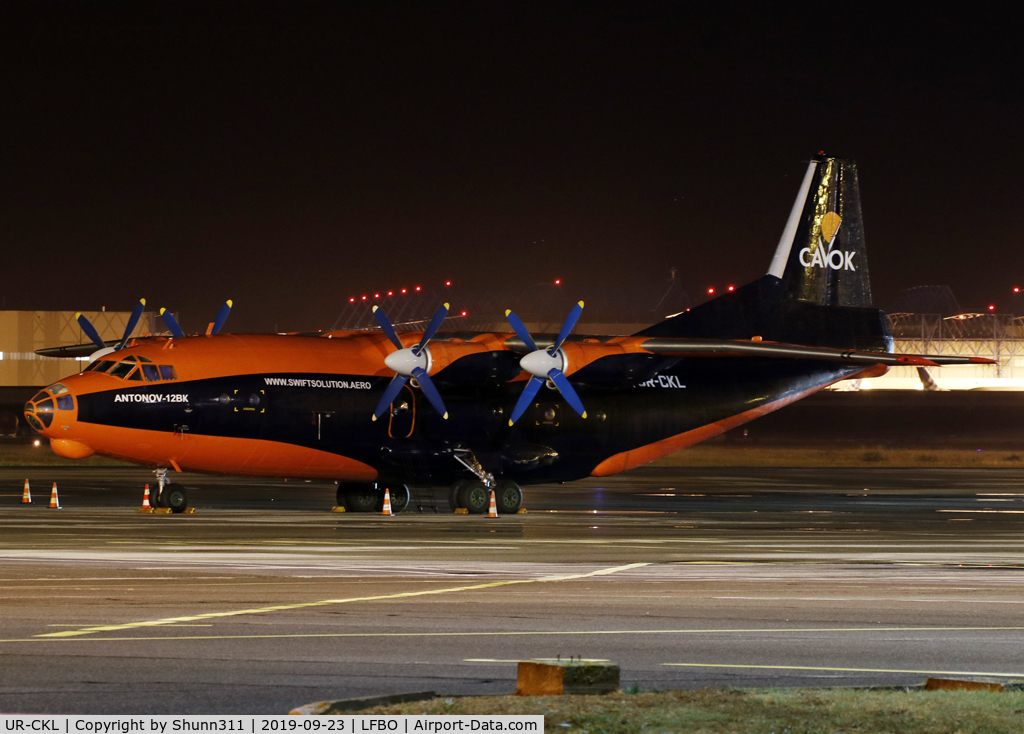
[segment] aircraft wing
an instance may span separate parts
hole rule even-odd
[[[34,352],[40,356],[58,358],[68,358],[87,357],[96,352],[99,348],[96,343],[91,342],[83,344],[39,349]],[[113,347],[117,346],[121,343],[121,339],[113,339],[104,342],[105,347]]]
[[[639,346],[643,351],[665,356],[688,357],[729,357],[746,356],[750,357],[817,360],[869,365],[881,364],[891,366],[934,366],[968,364],[995,364],[994,360],[980,357],[900,354],[847,350],[776,343],[772,342],[701,339],[678,339],[664,338],[644,340]]]

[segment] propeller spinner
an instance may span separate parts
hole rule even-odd
[[[440,327],[447,315],[449,306],[446,302],[435,314],[418,344],[410,348],[404,347],[389,319],[377,306],[373,306],[373,313],[383,332],[397,349],[385,358],[385,365],[396,373],[381,398],[371,418],[375,421],[384,414],[410,378],[415,378],[427,399],[442,417],[448,419],[448,413],[440,395],[429,376],[431,358],[427,344]]]
[[[569,363],[561,346],[578,321],[585,304],[581,300],[571,310],[552,347],[548,349],[538,349],[534,341],[522,322],[511,310],[506,310],[506,317],[517,335],[531,351],[520,360],[520,367],[532,375],[515,406],[509,421],[510,427],[520,418],[547,379],[551,380],[569,405],[584,419],[587,415],[584,406],[565,375]]]

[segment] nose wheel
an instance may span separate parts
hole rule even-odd
[[[167,479],[167,468],[160,468],[155,470],[156,478],[156,490],[150,494],[150,505],[155,508],[160,507],[168,508],[175,514],[183,513],[188,507],[187,495],[185,489],[179,485],[172,485]]]

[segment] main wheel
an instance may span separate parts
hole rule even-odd
[[[516,514],[522,506],[523,502],[523,493],[521,488],[514,482],[505,480],[499,483],[496,492],[496,504],[499,514]]]
[[[366,485],[350,485],[345,488],[345,505],[348,510],[355,512],[372,512],[375,510],[379,500],[382,500],[382,493],[379,492],[373,484]]]
[[[459,493],[459,500],[462,506],[466,508],[470,514],[482,514],[487,511],[489,503],[489,492],[481,481],[468,481],[461,489]]]
[[[166,497],[169,485],[166,485],[163,492],[163,496],[161,496],[159,485],[157,485],[150,493],[150,507],[155,509],[161,506],[162,499]]]
[[[405,485],[398,484],[396,485],[389,485],[391,510],[394,515],[407,510],[411,500],[411,493],[409,487]]]
[[[449,492],[449,504],[453,512],[458,509],[465,508],[461,498],[463,488],[473,483],[473,480],[461,480],[453,484]]]
[[[165,487],[161,497],[163,506],[170,508],[174,514],[178,514],[184,512],[187,507],[187,496],[185,490],[178,485],[170,485]]]

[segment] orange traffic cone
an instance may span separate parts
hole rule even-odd
[[[49,508],[61,509],[58,496],[57,484],[58,483],[54,482],[52,487]]]
[[[498,516],[496,505],[494,490],[490,490],[490,497],[488,513],[488,518],[497,518]]]
[[[393,515],[391,507],[389,489],[386,488],[385,493],[383,505],[383,509],[382,514],[385,516],[391,516]]]
[[[24,485],[22,501],[23,504],[30,504],[32,501],[29,482],[27,478]]]
[[[150,489],[148,483],[145,486],[144,497],[142,505],[139,512],[145,511],[149,511],[153,508],[150,502]]]

